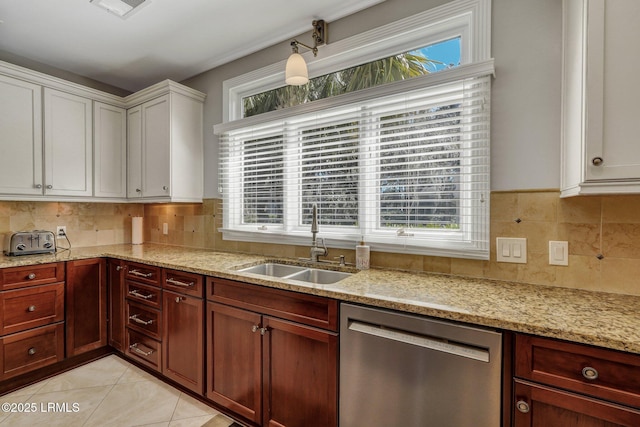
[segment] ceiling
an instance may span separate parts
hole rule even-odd
[[[313,19],[322,19],[331,22],[384,0],[149,0],[124,20],[85,0],[13,0],[0,2],[0,50],[133,92],[165,79],[180,81],[308,31],[310,44]]]

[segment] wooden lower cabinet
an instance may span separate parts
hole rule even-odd
[[[124,351],[125,339],[125,324],[124,317],[125,313],[124,306],[125,299],[124,262],[120,260],[112,259],[107,259],[108,290],[108,319],[107,323],[108,329],[107,333],[108,337],[108,344],[120,352]]]
[[[163,293],[163,347],[162,370],[163,375],[190,389],[199,394],[204,394],[204,354],[203,350],[204,332],[203,327],[204,303],[202,299],[166,290]]]
[[[68,261],[66,269],[67,280],[66,287],[66,356],[71,357],[107,345],[107,295],[106,262],[104,258]]]
[[[337,334],[265,316],[263,322],[266,332],[263,339],[263,378],[264,426],[314,427],[337,426],[337,360],[338,338]]]
[[[628,353],[522,334],[515,334],[515,368],[513,410],[513,427],[640,427],[640,356]]]
[[[2,370],[0,376],[2,380],[62,361],[64,357],[64,323],[59,323],[29,330],[0,338],[0,366]]]
[[[236,307],[214,301],[207,302],[207,334],[208,356],[207,398],[232,411],[254,425],[277,427],[337,427],[337,385],[338,333],[321,329],[271,315],[280,309],[272,304],[277,301],[295,300],[297,293],[270,290],[264,301],[271,306],[269,315],[240,307]],[[235,290],[246,286],[248,290],[255,286],[221,281],[219,292],[211,291],[207,294],[225,301],[234,301],[230,296]],[[302,296],[300,304],[283,304],[287,309],[298,310],[309,309],[302,300],[308,296]],[[301,313],[283,311],[282,316],[298,317]],[[335,312],[331,302],[326,309],[331,311],[331,318]],[[251,301],[251,308],[259,307],[258,301]],[[256,287],[256,292],[265,291],[260,287]],[[234,300],[240,305],[245,304],[240,300]],[[208,285],[216,286],[215,280]],[[310,318],[310,322],[318,321]]]
[[[532,383],[516,380],[515,389],[515,400],[514,427],[640,427],[640,410],[619,405],[577,394]]]

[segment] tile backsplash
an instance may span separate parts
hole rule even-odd
[[[640,195],[576,197],[561,199],[557,190],[494,192],[491,196],[491,260],[484,261],[376,252],[371,253],[371,266],[491,278],[545,285],[550,285],[636,295],[640,295]],[[144,241],[235,252],[255,253],[279,257],[308,257],[308,246],[298,246],[225,241],[217,230],[221,227],[220,199],[208,199],[200,204],[152,204],[37,202],[0,202],[0,232],[40,229],[55,231],[57,225],[66,225],[69,238],[75,247],[131,242],[131,216],[144,216]],[[496,263],[495,248],[495,237],[527,237],[528,264]],[[556,266],[548,264],[548,244],[550,240],[569,241],[569,266]],[[354,263],[355,250],[329,248],[331,256],[345,255],[347,262]],[[165,222],[169,232],[164,235],[162,227]]]
[[[491,196],[491,259],[486,261],[375,252],[371,253],[371,266],[491,278],[545,285],[550,285],[640,295],[640,195],[575,197],[561,199],[557,190],[494,192]],[[162,204],[144,205],[145,241],[237,252],[243,252],[285,257],[308,257],[308,247],[284,245],[225,241],[217,230],[221,226],[220,199],[207,199],[201,204]],[[496,263],[495,248],[495,237],[527,237],[528,264]],[[550,240],[569,241],[569,266],[557,266],[548,264],[548,244]],[[344,254],[348,262],[354,263],[355,250],[330,249],[330,256]],[[168,223],[168,235],[162,234],[162,223]]]
[[[73,247],[79,247],[126,243],[131,243],[131,217],[144,215],[144,206],[140,204],[114,203],[38,202],[26,202],[0,201],[0,233],[12,231],[30,231],[35,229],[46,230],[55,232],[58,225],[66,227],[67,235]],[[4,247],[4,234],[0,238],[0,242]],[[61,246],[67,246],[66,241],[62,241]]]

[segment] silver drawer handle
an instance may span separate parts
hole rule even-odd
[[[137,353],[144,356],[149,356],[155,352],[152,350],[148,350],[150,351],[146,352],[138,348],[138,343],[134,343],[129,346],[129,349],[136,353]]]
[[[35,273],[31,273],[26,277],[30,280],[32,280],[36,278],[36,274]]]
[[[143,294],[138,291],[134,289],[134,290],[129,291],[129,294],[146,300],[153,298],[156,295],[152,293],[150,294]]]
[[[33,355],[35,355],[36,351],[35,347],[33,347],[28,350],[28,354],[32,356]]]
[[[129,273],[136,276],[140,277],[149,278],[153,276],[153,273],[144,273],[140,272],[137,270],[130,270]]]
[[[146,321],[139,318],[137,314],[136,314],[129,316],[129,319],[137,323],[147,326],[152,325],[154,321],[152,320],[150,320]]]
[[[516,407],[519,412],[523,413],[527,413],[530,411],[530,407],[528,403],[522,400],[518,400],[520,401],[516,402]]]
[[[597,370],[595,368],[587,366],[588,367],[583,368],[582,370],[582,374],[585,379],[589,380],[593,380],[597,379],[599,375]]]
[[[189,283],[176,280],[172,278],[167,278],[166,281],[166,283],[184,287],[191,287],[195,285],[195,282],[189,282]]]
[[[36,306],[34,305],[32,305],[28,307],[27,311],[30,312],[34,312],[36,310]]]

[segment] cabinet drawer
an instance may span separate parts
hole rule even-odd
[[[2,368],[2,379],[11,377],[64,360],[64,324],[60,323],[61,324],[51,325],[27,331],[7,336],[0,339],[0,365]]]
[[[640,356],[616,351],[519,334],[516,337],[516,376],[545,384],[636,407],[640,407]]]
[[[9,290],[29,286],[33,286],[64,281],[65,277],[65,271],[64,262],[57,263],[43,264],[30,266],[14,267],[0,269],[0,290]]]
[[[155,308],[161,308],[161,289],[156,287],[145,285],[127,280],[126,281],[126,295],[128,299],[136,301]]]
[[[162,331],[161,322],[161,311],[128,301],[127,300],[126,309],[126,325],[130,328],[146,334],[156,339],[160,340]]]
[[[199,298],[203,298],[203,277],[197,274],[175,270],[163,269],[162,274],[162,288],[172,290],[184,294],[193,296]]]
[[[64,282],[3,292],[0,292],[0,306],[2,310],[0,318],[0,335],[4,335],[14,333],[64,320]]]
[[[243,308],[308,325],[336,331],[338,326],[338,301],[327,298],[270,288],[222,279],[212,278],[207,278],[207,296],[209,300]]]
[[[139,282],[140,282],[157,286],[160,286],[160,267],[157,267],[143,264],[128,262],[125,265],[125,278]]]
[[[129,329],[126,330],[126,354],[136,360],[156,370],[160,371],[161,363],[161,343],[145,335]]]

